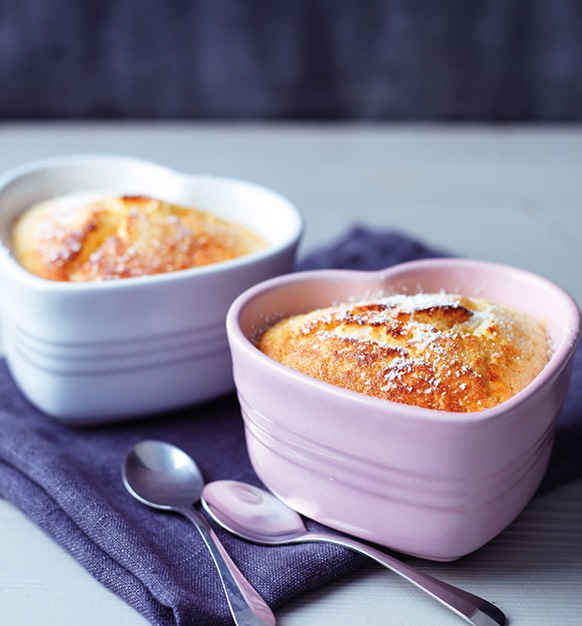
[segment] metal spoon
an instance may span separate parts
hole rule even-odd
[[[202,491],[202,505],[219,524],[234,534],[255,543],[274,545],[302,542],[331,542],[364,554],[409,581],[447,607],[471,624],[478,626],[505,626],[506,617],[498,608],[487,601],[423,573],[387,554],[367,545],[347,537],[308,531],[300,515],[269,492],[244,483],[233,481],[218,481],[208,484]]]
[[[195,525],[211,554],[221,579],[231,613],[237,626],[274,626],[276,622],[273,613],[235,565],[218,539],[208,522],[194,506],[200,497],[204,484],[202,476],[194,460],[179,448],[163,442],[147,440],[139,443],[129,450],[125,458],[122,470],[123,483],[130,493],[139,501],[153,508],[181,513]]]

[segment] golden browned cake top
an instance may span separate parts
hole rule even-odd
[[[46,279],[65,281],[95,281],[117,279],[170,272],[226,261],[265,248],[266,244],[261,238],[244,227],[219,218],[207,212],[170,203],[146,196],[131,196],[101,197],[77,194],[47,201],[34,206],[22,215],[15,225],[12,236],[13,250],[18,261],[31,272]]]
[[[258,341],[258,348],[272,358],[292,368],[326,382],[382,399],[426,408],[458,412],[478,411],[495,406],[519,392],[543,369],[549,358],[548,340],[542,327],[529,317],[483,300],[442,293],[433,294],[393,295],[369,301],[335,306],[284,319],[266,330]]]

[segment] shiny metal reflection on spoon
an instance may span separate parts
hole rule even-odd
[[[204,484],[202,475],[193,459],[180,449],[170,444],[159,441],[147,440],[139,443],[129,450],[125,458],[122,469],[122,480],[129,493],[142,503],[157,509],[179,513],[191,521],[197,529],[210,553],[218,571],[233,619],[238,626],[274,626],[276,622],[272,611],[246,579],[231,559],[204,516],[193,505],[199,501]]]
[[[301,542],[330,542],[356,551],[369,557],[410,582],[474,626],[506,626],[506,618],[502,611],[486,600],[437,579],[379,550],[348,537],[308,531],[300,515],[269,492],[247,484],[235,481],[216,481],[205,486],[202,493],[202,505],[221,526],[237,536],[258,544],[278,545]]]

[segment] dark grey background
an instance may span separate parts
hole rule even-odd
[[[0,119],[73,118],[299,119],[513,121],[570,121],[582,119],[582,1],[573,0],[0,0]]]

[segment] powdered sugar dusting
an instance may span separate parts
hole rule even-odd
[[[523,388],[546,365],[548,344],[544,330],[530,318],[487,301],[444,292],[430,293],[420,292],[415,294],[392,294],[365,301],[357,301],[318,310],[280,322],[291,332],[281,350],[281,361],[300,370],[344,387],[393,401],[452,411],[474,411],[494,406]]]

